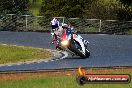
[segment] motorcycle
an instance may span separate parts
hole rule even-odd
[[[82,58],[86,58],[90,56],[90,53],[88,49],[87,50],[87,45],[84,44],[84,39],[78,34],[74,33],[67,29],[64,29],[64,30],[61,36],[57,37],[57,47],[60,48],[60,49],[68,52],[71,53],[72,56],[76,55],[81,57]]]

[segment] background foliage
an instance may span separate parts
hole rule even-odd
[[[85,18],[89,18],[106,19],[110,19],[127,20],[132,20],[132,0],[1,0],[0,5],[0,13],[3,14],[11,13],[20,14],[25,14],[38,15],[42,15],[47,17],[60,16],[71,18],[74,17]]]
[[[78,30],[85,33],[90,32],[102,32],[106,33],[107,32],[113,34],[117,33],[120,34],[131,34],[132,24],[131,19],[132,21],[132,0],[1,0],[0,5],[0,30],[23,31],[49,31],[50,27],[49,23],[53,16],[54,17],[60,17],[62,18],[59,18],[60,21],[64,20],[62,17],[65,17],[65,22],[69,24],[70,23]],[[12,15],[12,14],[16,14],[17,15]],[[120,21],[115,21],[115,20],[119,20]],[[80,19],[77,18],[82,18]]]
[[[24,13],[28,11],[28,4],[29,0],[1,0],[0,3],[0,13],[3,14],[10,14],[8,13],[13,14],[25,14],[23,13],[27,14],[28,13]]]

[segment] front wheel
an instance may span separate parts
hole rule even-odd
[[[77,55],[81,57],[82,58],[86,58],[89,53],[87,51],[87,55],[82,52],[82,48],[81,47],[77,41],[71,41],[70,44],[69,49]]]
[[[86,57],[89,57],[90,55],[90,53],[88,49],[86,49],[85,53],[86,51]]]

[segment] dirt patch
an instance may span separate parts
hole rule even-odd
[[[36,78],[34,77],[39,78],[52,77],[67,76],[77,76],[78,74],[78,70],[74,70],[72,71],[64,71],[50,72],[44,72],[30,73],[19,73],[5,74],[0,74],[0,81],[5,81],[18,80],[22,80],[32,78]],[[121,73],[125,72],[124,75],[126,72],[130,72],[131,73],[132,72],[132,68],[119,68],[115,69],[117,68],[113,69],[100,68],[98,69],[91,69],[87,70],[87,72],[85,73],[90,74],[110,74],[118,72],[123,72]]]
[[[37,77],[35,78],[40,78],[44,77],[42,78],[47,77],[52,77],[65,76],[73,76],[73,75],[78,73],[75,71],[61,71],[59,72],[43,72],[37,73],[39,72],[35,73],[17,73],[13,74],[15,73],[11,74],[0,74],[0,81],[4,81],[17,80],[21,80],[26,79],[33,78]]]

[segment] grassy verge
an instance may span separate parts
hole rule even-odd
[[[75,77],[50,77],[48,78],[34,78],[26,80],[20,80],[9,82],[1,82],[0,84],[1,88],[81,88],[79,87],[84,88],[131,88],[132,86],[131,82],[130,84],[86,84],[83,86],[78,85],[76,82]]]
[[[72,73],[70,72],[71,75],[63,75],[68,73],[59,72],[61,73],[54,73],[55,72],[48,74],[47,72],[47,75],[43,76],[41,76],[45,74],[45,73],[41,73],[41,75],[37,73],[36,75],[38,76],[34,76],[33,74],[28,74],[27,76],[23,76],[26,78],[18,79],[14,79],[8,78],[8,80],[4,81],[0,80],[0,87],[3,88],[81,88],[79,87],[84,88],[132,88],[132,83],[126,84],[86,84],[83,86],[78,85],[76,82],[76,76],[75,76],[77,72],[76,73]],[[130,74],[132,77],[132,70],[120,70],[116,69],[112,70],[106,69],[108,70],[95,70],[97,71],[90,70],[90,72],[96,73],[111,74],[109,73],[114,74]],[[20,75],[15,76],[18,77],[20,77]],[[1,75],[0,77],[2,78]],[[53,74],[52,76],[51,74],[52,74]],[[56,74],[55,76],[54,74]]]
[[[0,64],[11,63],[21,62],[30,61],[36,59],[43,59],[48,58],[52,56],[52,53],[46,50],[36,48],[28,47],[17,46],[7,45],[0,45]]]

